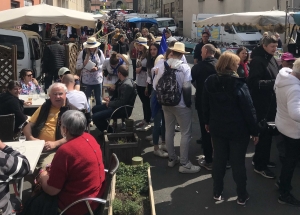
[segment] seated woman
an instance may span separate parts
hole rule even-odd
[[[20,75],[19,75],[21,87],[22,89],[20,93],[22,95],[28,95],[30,91],[35,91],[39,94],[41,90],[41,88],[38,84],[37,80],[34,78],[33,77],[33,73],[31,69],[23,69],[20,71]]]
[[[82,112],[74,110],[68,110],[61,116],[61,133],[63,137],[65,137],[67,142],[58,148],[51,165],[51,172],[45,171],[40,174],[38,180],[45,192],[50,195],[58,195],[58,205],[60,210],[64,210],[68,205],[75,201],[85,197],[100,197],[102,194],[102,184],[105,179],[104,165],[102,161],[102,153],[98,143],[90,134],[84,132],[86,125],[86,118]],[[84,202],[72,207],[66,211],[66,215],[75,214],[85,214],[89,212]],[[92,210],[97,209],[97,204],[91,204]]]
[[[27,106],[31,105],[31,102],[23,102],[25,101],[19,99],[18,97],[20,93],[21,89],[21,85],[19,82],[15,81],[10,81],[7,87],[7,88],[6,92],[1,94],[0,97],[0,115],[15,114],[15,124],[14,131],[17,132],[19,131],[19,126],[20,126],[27,120],[27,116],[23,113],[24,109],[23,105]]]

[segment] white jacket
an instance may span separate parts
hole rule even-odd
[[[296,77],[290,74],[287,70],[287,67],[280,70],[275,81],[275,88],[277,103],[277,111],[275,121],[277,127],[280,132],[286,136],[295,139],[300,139],[300,80]]]

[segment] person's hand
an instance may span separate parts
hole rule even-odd
[[[254,137],[252,135],[252,138],[254,145],[258,145],[257,144],[259,141],[259,137],[258,136]]]
[[[111,80],[111,76],[109,75],[107,75],[107,80]]]
[[[108,89],[112,91],[116,90],[115,89],[115,85],[113,85],[108,88]]]
[[[209,125],[205,125],[205,129],[207,132],[208,134],[210,132],[209,127]]]
[[[110,98],[109,97],[106,97],[102,99],[105,100],[107,102],[111,101],[110,100]]]
[[[94,72],[98,70],[98,69],[99,68],[95,67],[91,70],[89,71]]]
[[[36,85],[38,85],[38,83],[36,79],[34,78],[32,78],[32,82]]]
[[[2,150],[6,147],[6,143],[5,145],[0,139],[0,150]]]
[[[147,87],[144,92],[145,96],[148,97],[149,96]]]
[[[140,68],[136,68],[136,72],[138,75],[141,71],[142,67],[138,67]]]
[[[32,104],[32,102],[30,101],[25,101],[24,104],[24,106],[31,106]]]
[[[57,146],[56,141],[47,141],[46,143],[45,141],[44,149],[45,151],[49,151],[55,149]]]
[[[154,72],[156,76],[158,73],[158,68],[156,68]]]
[[[77,80],[81,79],[80,78],[78,75],[74,75],[74,79]]]

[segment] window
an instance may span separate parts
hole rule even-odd
[[[166,20],[164,21],[158,21],[158,26],[159,28],[166,27],[171,27],[176,25],[174,21],[175,20]]]
[[[39,42],[37,38],[30,38],[29,41],[30,45],[31,59],[38,60],[41,58],[41,52]]]
[[[11,1],[11,9],[18,8],[20,7],[20,3],[16,1]]]
[[[241,33],[254,32],[258,32],[258,29],[256,27],[252,26],[234,26],[235,29],[237,33]]]
[[[232,26],[233,25],[225,25],[224,27],[224,31],[230,34],[235,34],[234,30]]]
[[[17,59],[20,60],[24,58],[24,46],[23,41],[21,37],[5,35],[0,35],[0,45],[11,47],[13,46],[11,45],[17,45]]]

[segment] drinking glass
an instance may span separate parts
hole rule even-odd
[[[26,141],[26,136],[24,135],[20,135],[19,138],[19,142],[22,143]]]
[[[31,90],[28,95],[28,102],[31,102],[32,103],[33,96],[33,92]]]

